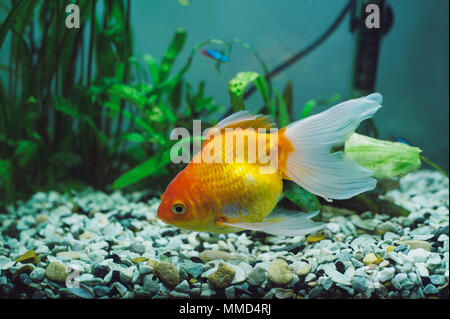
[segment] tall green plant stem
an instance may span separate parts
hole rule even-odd
[[[442,168],[438,165],[422,155],[419,155],[421,160],[425,162],[437,170],[441,173],[448,178],[449,178],[449,174]]]
[[[131,42],[130,29],[130,25],[131,5],[130,0],[127,0],[126,12],[125,35],[126,36],[124,69],[123,80],[124,84],[128,82],[129,65],[129,60],[131,53]],[[122,134],[123,118],[123,113],[125,106],[125,100],[122,100],[121,103],[117,129],[116,134],[116,141],[119,142],[115,144],[119,147],[120,146],[119,141],[121,132]],[[122,163],[123,157],[119,154],[119,167]],[[126,140],[124,146],[126,149]]]

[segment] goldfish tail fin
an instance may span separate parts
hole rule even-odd
[[[317,215],[319,211],[306,214],[294,211],[291,211],[283,209],[279,209],[270,214],[268,217],[261,222],[245,223],[229,223],[225,222],[222,224],[229,226],[241,228],[246,230],[261,231],[269,234],[285,236],[296,236],[305,235],[309,233],[317,231],[323,228],[325,224],[312,221],[311,218]]]
[[[355,130],[363,120],[371,118],[381,106],[382,97],[378,92],[371,95],[343,102],[323,112],[290,124],[281,130],[279,139],[280,159],[280,170],[284,177],[290,179],[303,188],[330,201],[330,199],[347,199],[366,191],[374,189],[376,185],[376,180],[370,177],[372,172],[361,167],[355,162],[345,157],[342,152],[331,153],[331,148],[344,142]]]

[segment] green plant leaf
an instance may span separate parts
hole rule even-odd
[[[47,158],[48,162],[56,166],[61,167],[59,166],[70,167],[75,167],[80,164],[82,160],[80,156],[79,155],[69,151],[62,151],[51,155],[48,159]]]
[[[239,39],[240,38],[234,38],[234,42],[237,43],[242,46],[242,47],[251,51],[260,64],[263,70],[264,75],[267,79],[269,72],[267,66],[264,61],[260,56],[256,50],[257,49],[254,49],[252,45]]]
[[[361,166],[373,171],[372,176],[379,179],[399,177],[403,176],[420,168],[421,164],[420,157],[421,149],[397,142],[384,141],[354,133],[349,138],[345,143],[344,151],[346,156],[354,160]]]
[[[434,168],[445,176],[449,179],[449,174],[441,167],[429,159],[422,155],[420,155],[420,159],[428,164]]]
[[[154,84],[156,85],[159,81],[159,68],[158,64],[156,60],[153,56],[149,55],[144,55],[143,58],[145,62],[146,62],[152,79]]]
[[[287,107],[287,111],[290,116],[289,124],[293,116],[292,112],[293,108],[293,86],[292,81],[288,81],[283,91],[283,99]]]
[[[134,116],[131,112],[123,108],[122,112],[123,116],[131,120],[142,129],[148,133],[148,136],[158,136],[158,133],[149,125],[145,122],[142,118]],[[116,117],[117,112],[119,112],[120,108],[120,106],[116,103],[110,101],[103,104],[103,106],[113,111],[114,113],[108,115],[114,118]]]
[[[265,104],[265,105],[269,105],[271,101],[270,100],[269,92],[267,83],[264,77],[262,76],[258,76],[253,82],[257,89],[260,93],[262,97]]]
[[[284,98],[276,88],[275,87],[276,98],[277,96],[278,112],[278,119],[280,127],[284,127],[288,125],[290,122],[289,111],[284,99]]]
[[[139,146],[132,146],[125,150],[124,154],[123,154],[126,159],[127,164],[128,163],[142,163],[149,158],[147,154],[141,145],[137,145]]]
[[[33,78],[31,74],[32,70],[32,56],[29,47],[22,34],[15,32],[12,32],[13,36],[13,40],[15,43],[16,54],[22,64],[21,69],[22,84],[23,88],[22,89],[25,100],[29,96],[25,96],[32,90],[31,83]]]
[[[11,169],[11,164],[8,160],[4,160],[0,159],[0,193],[3,193],[3,197],[5,198],[7,202],[10,200],[12,193],[13,189],[13,185]]]
[[[228,89],[230,95],[232,108],[236,112],[245,109],[244,102],[244,96],[245,90],[249,83],[253,83],[261,94],[266,105],[268,105],[269,100],[269,95],[267,83],[265,79],[259,74],[255,72],[240,72],[229,82]]]
[[[79,108],[70,101],[62,97],[54,97],[54,108],[58,111],[71,117],[79,120],[87,124],[92,128],[103,143],[107,143],[107,138],[105,134],[100,130],[98,128],[95,124],[93,120],[89,115],[83,114],[80,112]]]
[[[313,194],[305,190],[299,186],[293,183],[284,191],[284,195],[291,201],[299,207],[301,211],[306,212],[310,212],[320,210],[321,206],[316,196]]]
[[[130,141],[136,143],[142,143],[146,141],[147,140],[145,137],[138,133],[132,132],[128,133],[127,133],[122,136],[121,139],[124,140]]]
[[[15,145],[15,141],[11,139],[8,139],[4,133],[0,133],[0,141],[3,142],[8,145],[12,147]]]
[[[29,1],[25,0],[21,0],[17,1],[12,9],[0,27],[0,49],[1,49],[7,34],[11,27],[16,21],[17,18],[25,8],[29,5]]]
[[[221,40],[217,39],[212,39],[199,43],[195,45],[187,59],[187,61],[183,67],[177,73],[173,75],[169,78],[165,80],[161,80],[159,84],[157,85],[156,89],[163,91],[168,87],[173,88],[180,80],[181,82],[182,77],[187,71],[191,65],[195,55],[200,49],[209,44],[223,45],[229,48],[230,44]]]
[[[158,76],[159,81],[164,81],[167,77],[171,69],[174,62],[184,46],[187,36],[187,34],[185,30],[181,28],[178,28],[175,33],[173,37],[172,41],[168,49],[164,55],[162,59],[159,71],[159,78]]]
[[[302,110],[302,112],[300,118],[301,119],[305,118],[309,116],[313,108],[317,105],[317,101],[315,100],[311,100],[307,101]]]
[[[135,88],[131,86],[124,84],[114,84],[108,91],[109,94],[119,97],[128,101],[132,103],[141,108],[145,107],[147,105],[148,101],[147,97]]]
[[[149,176],[156,176],[170,161],[170,151],[162,151],[153,157],[127,172],[114,181],[113,188],[116,189],[121,189],[128,186],[133,184]]]
[[[17,161],[18,165],[21,167],[25,167],[35,156],[38,150],[38,145],[36,142],[28,140],[22,140],[18,141],[17,146],[15,152],[13,156],[13,159]]]
[[[173,110],[177,110],[179,109],[181,105],[182,93],[183,85],[183,81],[179,81],[175,86],[172,91],[171,91],[168,99],[169,99],[172,111]]]
[[[177,116],[169,104],[166,104],[162,102],[160,102],[159,107],[158,109],[161,111],[164,116],[163,122],[175,123],[177,120]]]

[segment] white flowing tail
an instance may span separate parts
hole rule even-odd
[[[287,157],[285,168],[282,167],[283,174],[305,189],[328,200],[333,199],[347,199],[366,191],[374,189],[377,181],[371,177],[371,171],[361,167],[353,161],[345,157],[342,152],[331,153],[331,149],[334,145],[342,143],[352,134],[362,121],[372,117],[381,106],[382,96],[378,93],[374,93],[368,96],[350,100],[339,104],[323,112],[295,122],[285,127],[284,136],[293,145]],[[283,152],[283,145],[280,145],[280,152]]]

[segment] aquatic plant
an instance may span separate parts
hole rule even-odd
[[[79,0],[78,5],[85,14],[80,16],[80,29],[61,28],[65,18],[64,8],[72,1],[58,0],[54,1],[14,1],[7,18],[0,27],[0,48],[10,30],[10,44],[9,65],[2,65],[1,70],[7,72],[7,81],[0,81],[0,189],[1,199],[7,201],[37,190],[54,189],[61,191],[87,185],[102,189],[108,188],[116,178],[134,166],[140,166],[116,181],[114,187],[124,187],[147,176],[155,177],[168,174],[168,153],[170,141],[166,144],[168,133],[175,125],[186,126],[192,119],[210,115],[219,108],[212,98],[205,96],[205,81],[201,82],[197,88],[184,81],[183,76],[190,67],[194,54],[203,47],[210,44],[227,46],[223,41],[212,39],[201,43],[194,47],[185,65],[174,73],[172,67],[185,42],[187,35],[183,29],[177,30],[161,62],[157,62],[151,55],[136,57],[131,50],[130,0],[112,1]],[[37,25],[33,19],[36,14],[39,18]]]
[[[73,1],[66,0],[48,1],[12,1],[12,7],[0,30],[0,47],[10,30],[10,44],[9,65],[2,68],[7,72],[8,82],[0,82],[0,147],[2,191],[7,200],[13,195],[39,189],[58,188],[61,182],[81,180],[98,188],[108,183],[107,176],[115,172],[114,158],[116,143],[112,142],[115,138],[111,128],[117,125],[119,132],[122,125],[120,118],[113,120],[103,116],[101,107],[90,99],[88,88],[100,78],[118,77],[126,83],[131,75],[131,55],[130,0],[100,1],[81,0],[76,3],[84,14],[80,16],[80,29],[68,29],[63,27],[66,16],[64,8]],[[102,10],[96,11],[102,1]],[[89,38],[85,40],[86,33]]]
[[[385,179],[403,176],[420,168],[421,164],[420,157],[421,148],[414,147],[398,142],[383,141],[355,133],[345,142],[344,152],[347,156],[353,159],[361,165],[373,171],[373,177],[380,179]]]

